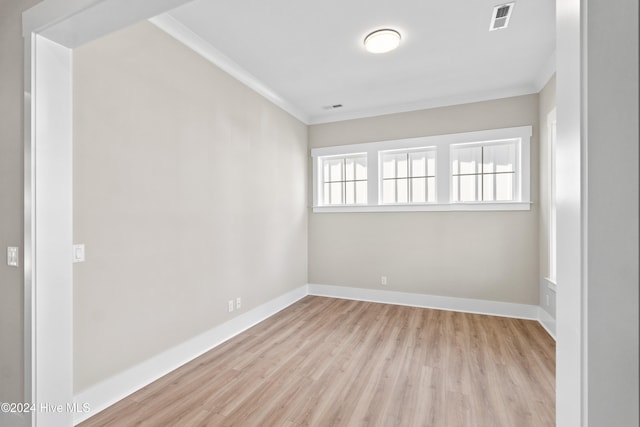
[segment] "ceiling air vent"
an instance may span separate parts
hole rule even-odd
[[[489,31],[507,28],[512,12],[515,2],[504,4],[494,7]]]

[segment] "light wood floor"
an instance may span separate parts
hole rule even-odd
[[[555,425],[555,343],[537,322],[505,318],[310,296],[153,383],[86,421],[80,426],[243,426],[439,426],[542,427]]]

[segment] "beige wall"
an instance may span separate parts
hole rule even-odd
[[[538,303],[538,107],[538,94],[491,101],[311,126],[309,130],[310,148],[402,138],[434,135],[526,125],[533,125],[531,149],[531,195],[533,203],[531,211],[488,212],[351,213],[323,213],[309,214],[309,283],[380,289],[380,276],[388,276],[388,290],[531,304]]]
[[[3,0],[0,4],[0,209],[0,253],[4,254],[7,246],[19,246],[22,259],[23,251],[23,73],[23,39],[21,35],[21,13],[39,2],[35,0]],[[8,267],[6,262],[0,262],[0,402],[23,402],[23,324],[23,263],[21,258],[21,268]]]
[[[307,273],[307,127],[147,22],[140,24],[74,50],[74,242],[86,244],[87,262],[74,265],[74,356],[76,393],[219,324],[306,283]],[[227,300],[243,298],[242,310],[227,313]]]

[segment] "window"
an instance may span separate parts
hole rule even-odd
[[[382,168],[382,194],[381,199],[383,204],[408,203],[432,203],[436,201],[435,172],[435,150],[428,150],[421,149],[414,151],[405,150],[381,152],[380,157]]]
[[[354,154],[352,155],[325,157],[321,158],[322,168],[322,195],[323,205],[327,206],[336,205],[346,205],[367,204],[367,159],[366,154]]]
[[[452,145],[451,152],[452,185],[451,198],[452,202],[476,202],[513,201],[517,197],[515,190],[517,186],[516,165],[516,160],[518,156],[518,140],[504,142]]]
[[[524,126],[474,132],[375,142],[312,149],[313,167],[313,194],[314,212],[373,212],[483,210],[529,210],[530,139],[532,132],[532,126]]]

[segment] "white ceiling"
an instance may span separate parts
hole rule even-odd
[[[307,123],[317,123],[518,95],[537,92],[554,70],[555,32],[555,0],[517,0],[508,29],[489,32],[492,11],[500,0],[445,0],[438,2],[431,0],[328,0],[318,1],[290,0],[196,0],[152,21],[261,93]],[[367,33],[380,28],[393,28],[401,32],[403,38],[400,47],[391,53],[376,55],[365,52],[362,42]],[[343,108],[329,109],[325,107],[341,103]]]

